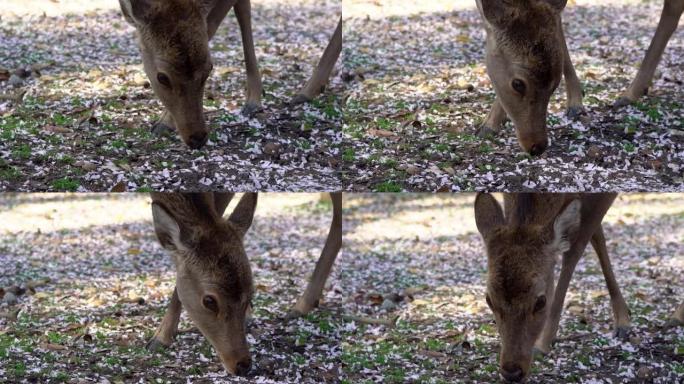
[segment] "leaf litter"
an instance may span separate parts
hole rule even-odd
[[[347,195],[344,232],[345,246],[343,263],[339,266],[345,311],[371,318],[398,319],[395,327],[355,323],[342,341],[342,358],[348,377],[345,382],[406,383],[499,383],[498,366],[499,339],[493,317],[485,302],[486,276],[486,258],[482,241],[476,229],[472,212],[474,195],[469,194],[359,194]],[[619,195],[604,221],[608,249],[619,285],[630,309],[633,326],[629,341],[622,342],[612,336],[612,314],[608,294],[594,250],[588,250],[576,269],[567,295],[557,340],[546,358],[534,362],[529,382],[628,383],[638,382],[671,383],[684,381],[684,327],[664,330],[663,326],[684,296],[684,201],[678,194]]]
[[[341,303],[335,269],[318,308],[303,318],[287,321],[282,318],[302,292],[323,246],[332,215],[331,204],[319,202],[318,195],[304,194],[291,195],[262,194],[253,225],[245,240],[246,252],[251,261],[256,291],[253,318],[247,328],[254,368],[247,378],[227,376],[210,345],[183,312],[176,341],[166,351],[151,353],[144,349],[160,322],[174,286],[173,267],[170,256],[158,244],[153,231],[148,196],[140,194],[80,194],[76,195],[4,194],[0,197],[0,254],[2,298],[0,305],[0,382],[85,382],[234,383],[307,383],[336,382],[341,375],[340,346],[345,322],[334,314]],[[23,289],[10,304],[6,298],[14,288]]]
[[[634,106],[613,110],[612,103],[633,79],[654,33],[662,10],[662,1],[572,1],[562,15],[570,52],[584,90],[587,115],[576,121],[569,120],[564,114],[565,91],[562,83],[550,102],[548,122],[551,145],[543,156],[534,159],[521,151],[510,122],[498,135],[482,140],[474,134],[488,112],[495,95],[484,64],[485,34],[483,23],[472,1],[441,1],[403,6],[405,2],[388,0],[381,3],[357,0],[344,3],[345,43],[344,77],[349,83],[345,109],[343,163],[342,169],[345,189],[352,191],[456,191],[481,190],[504,191],[532,190],[545,191],[681,191],[684,185],[684,72],[682,44],[684,30],[681,26],[671,39],[656,73],[650,95],[639,100]]]
[[[26,191],[213,190],[251,191],[332,190],[340,187],[337,158],[341,141],[340,79],[335,70],[327,91],[311,104],[291,107],[287,102],[305,84],[328,42],[340,14],[340,3],[332,0],[267,0],[253,1],[253,25],[256,50],[264,84],[264,111],[249,119],[241,115],[240,110],[245,100],[245,75],[239,30],[233,12],[228,15],[210,45],[215,68],[207,84],[204,104],[211,131],[209,144],[201,150],[194,151],[185,146],[176,134],[165,137],[152,136],[149,129],[163,111],[144,74],[133,28],[124,21],[116,2],[82,4],[78,12],[41,14],[12,0],[0,20],[0,190]]]

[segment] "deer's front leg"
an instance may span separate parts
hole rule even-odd
[[[500,131],[507,119],[507,115],[497,96],[485,121],[479,128],[477,134],[479,137],[484,138],[487,136],[496,134]]]
[[[294,306],[287,315],[288,318],[298,317],[306,314],[316,307],[321,296],[326,281],[341,247],[342,239],[342,195],[339,193],[331,193],[331,197],[333,204],[333,218],[327,239],[310,281],[305,291]]]
[[[585,249],[590,240],[599,229],[603,218],[617,195],[615,194],[602,194],[595,197],[582,200],[582,212],[581,227],[570,249],[563,254],[561,272],[554,294],[554,298],[542,333],[535,344],[535,348],[536,352],[544,354],[549,353],[551,344],[555,338],[557,332],[564,301],[571,278],[575,268]]]
[[[564,60],[563,67],[563,73],[565,80],[567,96],[567,116],[574,119],[584,113],[584,108],[582,102],[583,95],[580,82],[578,78],[571,60],[569,52],[563,30],[562,23],[559,18],[559,27],[561,43],[561,47],[563,51]]]
[[[330,75],[340,55],[342,47],[342,19],[340,18],[338,25],[319,63],[311,78],[306,85],[292,100],[292,104],[299,104],[311,101],[322,92],[329,80]]]
[[[241,32],[247,73],[247,102],[243,110],[243,115],[251,115],[261,109],[261,104],[262,84],[255,51],[251,23],[251,4],[249,0],[239,0],[235,6],[235,11]]]
[[[156,351],[164,349],[168,347],[172,344],[177,332],[182,306],[178,296],[176,288],[175,287],[172,296],[163,319],[154,335],[147,344],[146,347],[149,351]]]
[[[597,232],[592,236],[591,243],[597,254],[600,262],[601,267],[609,293],[614,317],[614,330],[615,336],[621,339],[627,339],[631,326],[629,310],[620,290],[615,277],[607,250],[602,226],[600,226]]]
[[[624,106],[632,103],[642,96],[646,94],[653,77],[656,69],[669,40],[674,32],[677,28],[679,20],[684,10],[684,0],[665,0],[664,6],[658,26],[654,37],[648,49],[644,60],[638,72],[636,77],[629,87],[615,103],[616,107]]]
[[[152,125],[151,131],[154,135],[161,136],[175,134],[176,130],[175,123],[172,114],[165,108],[163,113],[159,120]]]

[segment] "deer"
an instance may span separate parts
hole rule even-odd
[[[479,193],[474,204],[476,226],[485,244],[488,268],[487,275],[486,302],[494,316],[501,342],[499,362],[499,373],[506,382],[522,382],[528,377],[534,353],[547,354],[550,350],[550,346],[556,335],[566,293],[575,268],[589,241],[597,254],[609,293],[613,314],[614,335],[623,339],[628,337],[631,325],[629,311],[616,280],[609,257],[602,225],[603,218],[618,195],[614,193],[590,194],[505,194],[503,209],[492,195]],[[554,288],[554,270],[558,253],[562,254],[561,273]]]
[[[561,20],[561,14],[568,0],[477,0],[478,9],[485,23],[486,35],[486,67],[495,91],[496,97],[487,116],[478,131],[478,136],[485,137],[499,132],[508,118],[513,122],[519,144],[523,150],[533,156],[542,155],[549,145],[546,125],[547,111],[550,98],[559,85],[561,78],[565,78],[567,95],[567,117],[574,119],[585,113],[582,100],[583,96],[581,85],[574,68],[568,51]],[[679,19],[684,10],[684,0],[664,0],[664,6],[657,30],[635,79],[613,105],[617,108],[634,102],[640,97],[646,94],[666,45],[677,27]]]
[[[629,310],[616,280],[608,253],[602,223],[604,217],[616,198],[617,193],[581,194],[542,194],[538,193],[504,194],[504,209],[491,194],[479,193],[476,198],[474,206],[476,225],[485,245],[488,265],[486,303],[494,315],[501,341],[499,374],[508,382],[523,382],[528,376],[534,354],[547,354],[556,335],[568,286],[575,268],[589,241],[597,254],[609,294],[613,315],[614,336],[623,340],[629,337],[631,325]],[[684,303],[682,303],[666,323],[665,328],[684,326]],[[557,254],[562,254],[561,269],[557,283],[554,288],[554,271]]]
[[[204,86],[213,69],[213,63],[208,45],[229,11],[233,8],[241,31],[247,79],[246,102],[242,109],[242,115],[251,116],[262,109],[261,98],[263,91],[262,81],[255,52],[252,32],[250,0],[119,0],[121,10],[125,20],[135,28],[143,63],[143,67],[152,89],[161,102],[165,109],[161,117],[152,127],[152,133],[159,135],[177,131],[184,143],[192,149],[200,149],[207,143],[209,134],[204,118],[203,107]],[[322,91],[341,52],[342,35],[340,22],[309,82],[292,100],[292,105],[310,101]]]
[[[234,194],[230,193],[165,193],[153,192],[151,205],[155,234],[162,247],[171,254],[176,270],[176,284],[161,323],[145,347],[151,351],[158,351],[171,346],[177,333],[182,308],[187,311],[191,320],[213,347],[227,373],[239,376],[249,375],[252,363],[246,338],[246,322],[251,309],[254,287],[252,272],[244,244],[244,238],[252,223],[257,205],[257,193],[245,193],[226,220],[222,217]],[[341,246],[342,208],[342,193],[331,193],[333,208],[333,218],[326,241],[312,276],[305,291],[285,317],[291,318],[307,314],[317,306],[325,284]]]

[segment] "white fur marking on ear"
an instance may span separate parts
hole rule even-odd
[[[581,216],[581,204],[580,200],[573,200],[556,219],[553,226],[554,234],[553,248],[560,253],[563,253],[569,250],[571,246],[569,236],[575,233],[580,224]]]

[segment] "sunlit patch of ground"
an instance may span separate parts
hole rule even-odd
[[[180,326],[181,333],[172,347],[162,353],[148,353],[144,347],[161,320],[163,312],[174,286],[173,266],[169,255],[159,246],[152,229],[149,197],[145,194],[89,195],[5,195],[0,196],[0,285],[3,289],[0,312],[0,381],[59,382],[187,382],[260,382],[264,383],[297,382],[311,383],[334,382],[342,374],[340,360],[340,335],[346,323],[335,314],[341,302],[335,271],[319,308],[303,319],[288,322],[281,319],[303,289],[325,240],[332,215],[330,203],[321,203],[317,194],[277,195],[262,194],[253,225],[245,240],[246,251],[252,265],[256,290],[253,321],[248,328],[254,368],[249,378],[237,379],[226,376],[212,348],[184,314]],[[34,290],[17,295],[15,303],[7,303],[8,291],[37,284]]]
[[[215,68],[207,84],[204,105],[211,131],[209,144],[202,150],[194,151],[185,146],[176,135],[161,138],[151,134],[150,128],[163,111],[144,74],[133,28],[124,21],[116,1],[85,4],[80,1],[63,1],[64,9],[54,4],[45,7],[46,15],[32,2],[10,2],[0,22],[0,190],[57,191],[108,191],[115,187],[131,191],[152,189],[217,190],[332,190],[340,187],[338,169],[341,111],[338,96],[342,84],[335,70],[328,91],[310,105],[291,107],[287,102],[306,82],[333,33],[341,11],[339,2],[331,0],[284,1],[262,0],[253,2],[253,26],[256,51],[264,83],[264,111],[249,119],[239,114],[245,100],[245,73],[239,29],[232,11],[226,18],[210,45]],[[18,70],[28,70],[18,77],[10,78]]]
[[[474,195],[363,194],[348,198],[344,229],[345,249],[340,276],[345,312],[364,315],[368,318],[399,319],[395,328],[359,324],[347,333],[342,345],[342,359],[349,377],[347,382],[418,383],[444,383],[459,382],[490,383],[498,381],[498,334],[485,300],[486,259],[481,238],[475,228],[472,207]],[[581,260],[571,283],[557,341],[548,357],[534,364],[531,383],[564,382],[642,382],[670,383],[684,380],[684,328],[663,330],[662,326],[684,297],[684,195],[649,194],[645,195],[621,195],[604,220],[608,249],[618,281],[632,313],[634,330],[629,342],[620,342],[612,336],[612,316],[607,292],[595,253],[591,249]]]
[[[566,35],[573,61],[583,86],[588,114],[578,121],[567,120],[564,109],[565,91],[562,85],[551,100],[548,119],[551,147],[541,158],[531,158],[520,149],[511,124],[493,138],[481,139],[474,135],[489,110],[495,95],[484,65],[485,33],[483,24],[474,2],[414,2],[404,8],[403,2],[357,0],[344,3],[345,71],[350,80],[344,127],[343,174],[345,189],[359,191],[453,191],[476,190],[512,191],[528,189],[546,191],[650,190],[679,191],[683,186],[684,146],[683,27],[675,32],[659,66],[650,95],[633,106],[615,111],[609,107],[632,80],[655,31],[662,8],[662,1],[572,1],[563,14]]]

